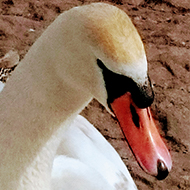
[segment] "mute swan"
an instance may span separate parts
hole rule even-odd
[[[102,3],[94,3],[94,4],[77,7],[63,13],[49,26],[38,40],[34,44],[21,62],[8,81],[0,95],[0,161],[0,189],[5,190],[10,190],[14,189],[21,190],[34,190],[51,189],[51,178],[52,164],[62,139],[62,134],[64,134],[78,114],[89,102],[94,97],[102,104],[113,114],[115,114],[133,152],[142,168],[147,172],[161,179],[166,177],[172,166],[171,158],[167,148],[161,139],[153,123],[149,109],[139,109],[149,107],[153,100],[153,94],[149,78],[147,72],[147,61],[142,42],[135,28],[126,14],[122,11],[114,6]]]

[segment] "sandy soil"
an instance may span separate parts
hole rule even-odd
[[[190,4],[188,0],[181,1],[179,0],[115,0],[114,3],[129,14],[141,35],[146,48],[149,65],[149,71],[154,87],[156,97],[152,108],[161,133],[171,151],[173,162],[173,169],[167,178],[163,181],[159,181],[143,172],[136,162],[127,145],[120,130],[116,120],[114,120],[98,102],[93,100],[85,110],[81,113],[99,129],[120,154],[130,171],[139,189],[146,190],[167,190],[190,189],[190,94],[190,22]],[[72,7],[86,3],[99,1],[93,0],[25,0],[2,0],[0,3],[0,57],[10,50],[17,50],[21,60],[32,44],[52,21],[62,12]]]

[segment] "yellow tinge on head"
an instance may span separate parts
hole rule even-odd
[[[99,6],[99,9],[93,9],[93,6],[87,8],[90,14],[86,15],[87,21],[86,26],[89,30],[89,35],[94,41],[104,53],[107,57],[111,58],[115,62],[125,64],[133,64],[135,63],[140,64],[139,60],[143,59],[145,53],[143,44],[139,35],[136,29],[132,23],[130,19],[125,12],[113,6],[107,5],[107,6],[100,4],[94,4],[94,6]]]

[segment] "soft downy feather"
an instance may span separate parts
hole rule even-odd
[[[88,122],[85,118],[80,115],[78,115],[69,128],[63,133],[62,137],[62,141],[58,149],[56,157],[54,160],[52,174],[52,189],[58,190],[54,187],[59,187],[63,189],[67,189],[66,187],[73,187],[68,189],[76,190],[83,189],[93,190],[110,189],[135,190],[137,189],[126,167],[118,154],[114,149],[93,125]]]

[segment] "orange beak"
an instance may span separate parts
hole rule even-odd
[[[141,109],[136,106],[133,101],[130,93],[127,93],[116,99],[111,103],[111,107],[117,118],[119,122],[120,126],[129,145],[139,164],[143,169],[143,170],[152,175],[158,177],[156,178],[160,180],[165,178],[168,174],[172,166],[172,162],[170,154],[157,129],[149,108]]]

